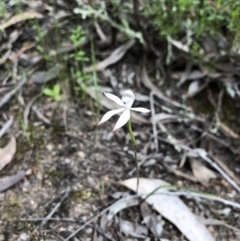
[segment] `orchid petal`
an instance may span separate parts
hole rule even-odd
[[[150,110],[145,108],[139,107],[135,108],[130,108],[131,110],[144,113],[148,113],[152,111]]]
[[[108,111],[102,118],[100,122],[97,124],[99,125],[105,122],[111,118],[112,116],[125,110],[125,108],[120,108],[120,109]]]
[[[110,99],[116,103],[121,106],[124,106],[124,104],[122,100],[117,96],[113,94],[104,92],[105,96]]]
[[[118,120],[113,130],[114,131],[120,128],[127,123],[130,118],[130,110],[128,109],[126,109],[121,115]]]

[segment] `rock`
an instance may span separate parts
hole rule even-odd
[[[29,235],[25,233],[22,233],[20,236],[20,240],[23,241],[29,241],[30,239]]]

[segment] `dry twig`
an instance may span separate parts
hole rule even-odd
[[[70,187],[69,186],[65,192],[64,196],[61,198],[60,202],[58,202],[52,210],[44,219],[41,224],[41,226],[45,225],[56,211],[57,211],[62,204],[65,199],[69,196],[70,191]]]
[[[11,117],[2,127],[0,130],[0,138],[6,133],[13,123],[13,117]]]
[[[0,108],[7,103],[18,90],[22,88],[21,87],[26,83],[26,78],[23,78],[22,81],[19,82],[15,89],[12,90],[7,93],[0,101]]]

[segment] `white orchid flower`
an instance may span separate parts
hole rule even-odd
[[[123,94],[122,98],[121,99],[117,96],[113,94],[104,92],[105,96],[113,101],[123,108],[109,111],[103,116],[101,120],[98,124],[99,125],[105,122],[111,118],[112,116],[121,112],[123,112],[119,118],[113,130],[114,131],[115,131],[120,128],[127,123],[131,116],[130,112],[131,110],[144,113],[149,113],[152,111],[151,110],[144,108],[140,107],[134,108],[132,108],[132,105],[135,99],[135,96],[131,90],[126,90]]]

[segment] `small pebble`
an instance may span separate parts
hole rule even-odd
[[[88,234],[91,234],[92,232],[92,228],[88,228],[84,231]]]
[[[123,152],[124,150],[125,152],[129,150],[129,148],[130,147],[126,146],[123,148]]]
[[[26,241],[30,240],[29,237],[29,235],[25,233],[22,233],[20,236],[20,240],[22,241]]]
[[[218,210],[217,213],[218,213],[225,216],[229,216],[229,215],[231,212],[231,208],[227,207],[221,210]]]
[[[30,167],[25,173],[26,176],[28,176],[32,175],[32,169]]]
[[[209,226],[207,229],[212,233],[216,232],[214,231],[216,230],[212,227],[214,226]]]
[[[183,182],[180,180],[178,181],[177,182],[178,187],[179,186],[183,186]]]
[[[172,163],[173,160],[172,159],[170,156],[165,156],[163,161],[166,163]]]
[[[5,198],[5,194],[4,193],[0,193],[0,203],[2,200],[3,202]],[[1,221],[0,223],[1,225]]]
[[[52,112],[48,111],[46,113],[45,111],[45,115],[49,118],[50,117],[52,117]]]
[[[80,151],[76,154],[78,154],[79,158],[84,159],[85,157],[85,153],[81,151]]]
[[[71,164],[71,159],[67,158],[65,159],[65,163],[69,164],[70,162]]]
[[[230,182],[227,182],[227,181],[223,179],[221,182],[224,186],[228,188],[228,187],[232,186],[228,183]]]
[[[236,195],[237,194],[235,190],[232,190],[231,193],[228,193],[227,196],[231,198],[234,198]]]
[[[54,149],[54,145],[52,144],[48,144],[46,147],[48,151],[52,151]]]
[[[145,162],[143,166],[145,167],[155,165],[156,163],[156,159],[149,159],[149,160]]]
[[[36,176],[38,180],[42,181],[43,177],[41,172],[38,172]]]

